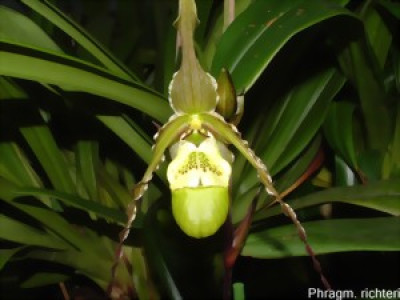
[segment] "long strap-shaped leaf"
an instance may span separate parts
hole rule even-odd
[[[41,223],[47,230],[52,232],[59,236],[71,246],[84,252],[87,251],[91,253],[96,251],[96,246],[89,241],[77,231],[63,218],[57,213],[50,209],[19,203],[15,200],[18,195],[20,188],[8,181],[0,177],[0,195],[1,199],[7,202],[11,205],[22,211]]]
[[[60,48],[49,36],[49,35],[31,19],[23,14],[5,6],[0,6],[0,35],[2,39],[6,38],[13,42],[18,43],[29,45],[58,53],[62,53],[63,52]]]
[[[290,205],[295,209],[301,209],[307,207],[319,205],[326,203],[337,202],[347,203],[376,210],[396,216],[400,216],[400,185],[398,179],[394,179],[390,180],[384,180],[370,183],[367,185],[359,185],[347,187],[336,187],[313,193],[290,201]],[[276,215],[280,213],[276,207],[272,207],[267,210],[263,210],[256,214],[255,220],[258,220]]]
[[[345,81],[342,75],[334,69],[330,68],[323,72],[319,72],[288,92],[287,95],[276,103],[270,111],[266,112],[267,116],[259,114],[259,117],[265,118],[261,127],[257,130],[263,137],[253,149],[258,152],[261,159],[269,166],[272,177],[280,171],[298,156],[310,142],[312,138],[320,127],[323,121],[331,100],[339,92]],[[241,191],[245,192],[246,188],[251,188],[257,185],[257,180],[255,172],[249,172],[244,176],[239,184]]]
[[[134,123],[132,123],[123,117],[119,116],[97,115],[96,117],[106,126],[112,131],[136,153],[144,162],[149,163],[151,160],[151,143],[147,140],[147,136],[141,132],[141,128]]]
[[[59,190],[63,192],[72,193],[76,193],[76,188],[73,181],[66,158],[58,146],[50,130],[46,124],[42,123],[34,126],[24,127],[20,127],[20,131],[48,176],[48,177],[55,189]]]
[[[2,224],[0,232],[0,237],[1,239],[15,242],[24,244],[51,248],[61,250],[68,248],[68,246],[65,242],[60,239],[55,238],[47,233],[43,231],[11,218],[0,213],[0,223]]]
[[[167,102],[163,100],[161,95],[147,87],[138,83],[125,81],[122,80],[106,70],[84,62],[69,56],[54,54],[49,52],[41,51],[35,49],[4,41],[0,41],[0,74],[3,75],[58,85],[66,91],[79,91],[86,92],[111,99],[138,109],[146,113],[156,119],[162,122],[166,121],[171,112]]]
[[[337,219],[307,222],[304,225],[310,235],[310,241],[318,254],[354,251],[400,251],[400,219],[397,217],[380,217],[378,218],[348,219]],[[286,225],[258,231],[250,234],[242,251],[242,255],[260,258],[269,259],[280,258],[290,256],[304,256],[305,252],[301,244],[293,234],[293,227]],[[275,247],[281,241],[283,242],[282,247]]]
[[[66,193],[62,192],[44,189],[32,188],[20,188],[15,190],[15,196],[49,196],[60,200],[71,205],[96,214],[112,220],[119,223],[123,223],[126,219],[123,213],[116,209],[115,208],[107,207],[101,204],[91,200],[84,199],[76,195]]]
[[[45,0],[22,0],[23,3],[51,22],[53,24],[69,35],[79,44],[100,61],[108,69],[116,73],[123,78],[128,79],[132,79],[138,80],[137,76],[128,69],[93,37],[83,28],[49,2]]]
[[[357,20],[357,18],[349,11],[330,1],[318,0],[275,0],[269,1],[259,0],[253,2],[244,12],[237,17],[221,38],[214,56],[211,73],[216,76],[223,67],[227,68],[231,74],[236,88],[240,93],[249,90],[263,71],[283,46],[294,36],[300,32],[318,23],[336,16],[347,16],[348,19]]]

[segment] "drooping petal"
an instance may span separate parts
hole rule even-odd
[[[132,224],[136,217],[136,202],[139,201],[147,189],[148,185],[152,178],[153,173],[164,158],[164,153],[167,149],[177,138],[188,130],[189,116],[186,115],[182,116],[177,116],[173,115],[169,120],[159,131],[154,137],[155,141],[152,158],[142,178],[135,186],[133,192],[133,198],[127,208],[127,221],[125,224],[124,228],[120,233],[119,238],[119,242],[113,266],[113,275],[115,271],[120,259],[122,256],[122,247],[129,234]]]
[[[228,123],[220,116],[214,113],[212,114],[205,113],[201,115],[201,117],[203,126],[208,130],[213,132],[217,132],[220,136],[228,142],[235,146],[239,151],[257,171],[259,179],[263,184],[267,193],[276,197],[279,197],[279,194],[276,190],[272,182],[272,180],[267,168],[261,159],[257,157],[253,150],[248,145],[247,141],[241,139],[239,132],[234,125]]]

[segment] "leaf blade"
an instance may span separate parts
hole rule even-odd
[[[369,208],[384,212],[396,216],[400,216],[400,186],[398,178],[397,179],[372,182],[364,186],[360,185],[347,187],[337,187],[318,192],[313,193],[309,195],[286,201],[291,205],[293,209],[299,209],[321,204],[335,202],[342,202]],[[260,211],[256,214],[254,219],[257,220],[264,218],[281,214],[280,208],[275,206],[267,210]]]
[[[4,6],[0,6],[0,39],[8,38],[17,43],[27,44],[46,49],[55,52],[62,53],[62,51],[54,41],[37,25],[32,20],[21,14],[9,8]]]
[[[342,219],[308,222],[302,223],[308,234],[308,238],[316,254],[323,254],[339,252],[358,251],[396,251],[400,250],[400,223],[400,219],[395,217],[385,217],[381,218],[351,219]],[[293,225],[288,225],[249,234],[241,255],[268,259],[273,258],[279,258],[291,256],[306,256],[307,252],[304,248],[304,244],[300,241]]]
[[[83,47],[109,69],[115,72],[123,78],[127,79],[132,78],[137,79],[137,77],[123,65],[105,48],[98,42],[77,23],[75,22],[56,7],[46,0],[38,1],[30,1],[22,0],[23,3],[41,15],[73,38]]]
[[[166,121],[172,111],[168,104],[158,93],[143,85],[133,82],[128,82],[122,81],[106,70],[94,66],[77,59],[63,55],[58,55],[43,51],[41,51],[4,41],[0,41],[0,74],[13,77],[37,81],[58,85],[66,91],[79,91],[86,92],[113,100],[140,110],[162,122]],[[41,69],[41,73],[36,71]]]
[[[246,11],[242,13],[228,29],[220,41],[212,65],[212,74],[216,75],[224,67],[230,71],[236,88],[239,92],[245,92],[251,87],[279,50],[295,35],[305,29],[318,23],[336,16],[340,15],[354,18],[352,14],[347,10],[330,2],[322,1],[256,1],[251,4]],[[225,54],[230,52],[230,56]]]
[[[21,222],[1,214],[0,217],[0,238],[10,241],[27,245],[31,245],[44,247],[49,248],[62,250],[67,248],[68,246],[61,240],[53,237],[47,233],[38,229],[32,227]]]

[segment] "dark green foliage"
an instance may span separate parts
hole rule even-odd
[[[60,282],[94,284],[105,292],[109,283],[118,233],[125,220],[125,208],[131,200],[130,191],[151,159],[152,134],[172,113],[167,100],[167,88],[177,64],[175,34],[172,23],[176,16],[177,1],[69,1],[0,1],[0,197],[2,204],[0,219],[0,239],[4,242],[0,252],[0,286],[13,286],[15,294],[6,293],[10,300],[19,298],[17,289],[54,285]],[[222,34],[222,1],[197,0],[201,24],[196,33],[198,56],[203,66],[217,77],[223,67],[230,72],[238,94],[245,94],[245,112],[239,129],[251,146],[267,165],[280,192],[296,187],[287,197],[308,231],[310,243],[320,257],[326,273],[343,288],[395,288],[396,271],[368,279],[370,274],[346,285],[339,278],[354,266],[335,264],[337,260],[357,261],[358,254],[376,260],[398,262],[400,223],[400,95],[399,5],[396,1],[280,0],[237,0],[237,18]],[[214,236],[199,242],[182,235],[171,216],[169,191],[165,183],[165,166],[161,166],[144,199],[128,241],[126,257],[116,277],[123,291],[144,299],[166,296],[174,299],[222,295],[223,252],[228,224]],[[294,233],[295,229],[281,214],[278,207],[269,207],[270,198],[261,192],[250,232],[241,255],[254,258],[240,258],[233,279],[244,284],[234,283],[235,297],[277,294],[276,286],[283,291],[293,284],[295,290],[306,295],[306,288],[318,284],[313,270],[301,258],[306,252]],[[255,172],[237,152],[232,181],[232,224],[239,225],[257,192],[258,182]],[[265,282],[250,272],[255,259],[263,259],[264,273],[275,274],[271,267],[280,268],[276,282],[271,274]],[[20,262],[27,262],[27,273],[18,275]],[[363,251],[380,251],[369,255]],[[45,293],[56,293],[50,287]]]

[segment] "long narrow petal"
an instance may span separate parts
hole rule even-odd
[[[203,123],[203,126],[209,131],[220,135],[222,139],[227,141],[235,146],[257,171],[261,182],[263,183],[267,192],[272,195],[278,197],[279,195],[272,183],[272,179],[267,170],[267,168],[260,158],[257,157],[253,151],[248,145],[247,141],[243,140],[240,136],[240,134],[236,127],[231,124],[227,123],[223,118],[216,114],[201,114],[200,117]]]
[[[198,117],[203,121],[202,126],[209,131],[220,134],[223,139],[234,145],[251,164],[257,170],[260,180],[264,185],[267,192],[275,197],[275,202],[279,203],[284,214],[290,218],[296,227],[300,239],[304,244],[307,252],[310,256],[312,258],[315,270],[320,274],[321,280],[326,289],[330,289],[330,286],[322,271],[320,264],[308,242],[306,231],[298,219],[296,214],[289,204],[284,202],[280,194],[276,190],[273,185],[271,177],[269,174],[265,165],[260,158],[258,158],[249,146],[246,141],[242,140],[238,131],[235,126],[232,125],[225,122],[223,118],[216,114],[205,113]]]
[[[116,270],[122,254],[122,246],[129,234],[133,222],[136,216],[136,203],[143,195],[147,188],[149,182],[152,178],[153,172],[157,169],[159,164],[164,160],[164,154],[167,148],[187,130],[188,130],[188,125],[189,116],[184,115],[176,117],[174,115],[159,131],[154,137],[155,141],[155,144],[153,148],[153,157],[146,170],[142,179],[135,187],[133,193],[133,199],[127,208],[127,221],[124,228],[120,233],[120,237],[119,244],[116,250],[115,260],[112,269],[112,277],[114,278]]]

